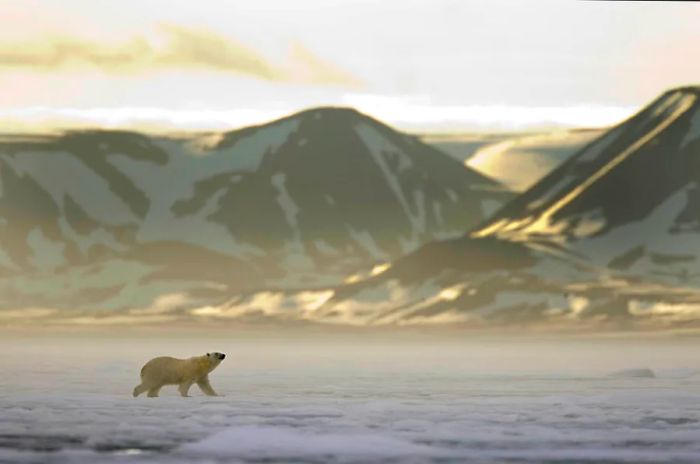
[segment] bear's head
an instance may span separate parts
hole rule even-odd
[[[206,358],[211,368],[212,369],[213,369],[218,366],[221,362],[226,356],[225,354],[217,352],[211,352],[206,354]]]

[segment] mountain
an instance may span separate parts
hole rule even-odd
[[[45,136],[5,135],[0,141],[0,307],[88,308],[105,311],[127,308],[147,308],[164,298],[178,307],[225,297],[254,288],[309,286],[339,282],[354,270],[410,252],[426,242],[459,234],[480,222],[508,196],[499,184],[468,168],[439,151],[354,110],[343,108],[315,108],[263,125],[225,133],[166,137],[119,131],[77,131]]]
[[[485,236],[555,248],[565,248],[567,252],[584,257],[596,265],[648,275],[668,273],[682,279],[700,271],[700,87],[678,89],[667,92],[629,120],[609,131],[496,214],[470,235],[477,237]]]
[[[481,147],[466,161],[466,165],[489,177],[497,180],[514,192],[523,192],[533,185],[575,153],[579,152],[583,147],[602,134],[603,130],[597,129],[562,130],[554,132],[515,136]]]
[[[466,163],[482,149],[491,146],[497,145],[501,143],[518,139],[523,137],[523,132],[512,133],[506,132],[504,133],[447,133],[425,134],[420,136],[420,140],[427,144],[432,146],[458,160],[463,163]]]
[[[669,90],[633,117],[605,133],[463,237],[431,243],[399,259],[369,279],[336,289],[305,318],[359,324],[456,322],[474,325],[520,324],[574,327],[645,328],[693,328],[700,322],[700,184],[700,87]]]
[[[559,130],[550,132],[521,133],[498,133],[430,134],[422,135],[420,140],[448,154],[471,168],[504,185],[511,191],[521,193],[534,184],[576,152],[603,133],[603,129],[584,129]]]

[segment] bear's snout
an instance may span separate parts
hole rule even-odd
[[[218,359],[222,360],[224,359],[226,355],[222,353],[217,353],[217,355]]]

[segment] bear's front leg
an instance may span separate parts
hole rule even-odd
[[[206,377],[201,378],[197,383],[200,389],[208,396],[219,396],[214,390],[211,386],[209,382],[208,376],[204,376]]]
[[[188,381],[179,385],[178,390],[180,393],[182,397],[189,397],[188,392],[193,383],[192,381]]]

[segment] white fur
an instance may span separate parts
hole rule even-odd
[[[215,352],[200,356],[184,359],[179,359],[171,357],[159,357],[152,359],[145,364],[141,371],[141,384],[134,388],[132,396],[136,397],[147,390],[149,397],[157,397],[160,389],[166,385],[177,385],[181,396],[186,397],[192,384],[196,383],[207,396],[218,396],[209,383],[208,374],[218,366],[225,355]]]

